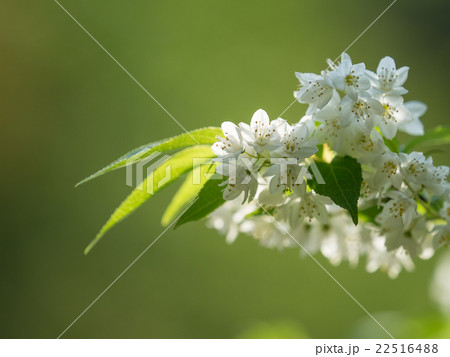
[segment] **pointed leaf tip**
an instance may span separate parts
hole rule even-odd
[[[129,215],[155,194],[185,173],[194,168],[194,163],[193,159],[195,159],[195,166],[200,165],[211,160],[214,155],[209,145],[199,145],[189,147],[175,154],[152,171],[148,177],[142,181],[138,187],[134,189],[131,193],[116,209],[93,240],[84,251],[86,255],[95,245],[110,229]],[[149,187],[153,188],[151,192],[147,191]],[[169,169],[170,175],[166,176]],[[147,183],[157,183],[153,185]]]
[[[77,187],[93,179],[103,175],[109,172],[131,164],[133,164],[146,158],[155,153],[160,153],[192,146],[200,144],[213,144],[216,140],[216,135],[223,135],[221,128],[217,127],[206,127],[204,128],[198,129],[172,137],[150,143],[139,147],[132,150],[111,163],[105,167],[77,183],[74,187]]]
[[[347,156],[343,157],[337,157],[333,159],[331,163],[315,162],[325,183],[318,183],[319,177],[313,175],[313,179],[307,182],[310,186],[317,193],[332,199],[334,203],[348,211],[354,224],[358,225],[358,203],[362,182],[362,174],[361,165],[353,158]]]

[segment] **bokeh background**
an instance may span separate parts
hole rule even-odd
[[[54,1],[28,1],[2,0],[0,15],[0,277],[0,338],[56,338],[123,270],[161,231],[160,218],[176,187],[165,190],[110,232],[87,257],[82,252],[112,211],[129,192],[123,171],[118,171],[75,189],[74,184],[130,149],[155,140],[181,133],[181,129],[100,49]],[[335,58],[390,4],[391,0],[314,0],[228,1],[60,0],[61,4],[188,129],[219,124],[225,120],[248,121],[255,110],[262,107],[274,118],[290,104],[297,82],[294,71],[318,72],[325,67],[325,58]],[[199,222],[168,232],[63,336],[69,338],[165,338],[308,337],[315,338],[386,337],[382,330],[310,259],[300,259],[298,250],[279,251],[264,249],[245,235],[229,246],[222,237]],[[380,58],[388,54],[410,69],[407,99],[420,99],[430,106],[424,120],[426,128],[449,122],[449,2],[445,0],[399,0],[348,52],[356,62],[363,61],[374,70]],[[367,274],[363,261],[358,268],[333,267],[322,258],[318,260],[396,337],[450,337],[450,321],[429,296],[429,289],[438,262],[444,260],[444,252],[428,261],[418,261],[414,273],[404,272],[394,281],[381,272]],[[297,121],[306,107],[296,103],[283,116],[290,121]],[[443,148],[447,154],[437,155],[436,162],[448,165],[449,147]]]

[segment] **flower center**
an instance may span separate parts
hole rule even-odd
[[[403,203],[396,204],[398,203],[393,203],[393,206],[389,208],[389,211],[391,215],[393,215],[394,218],[402,217],[406,209]]]
[[[394,107],[389,104],[383,104],[384,111],[383,116],[385,123],[388,121],[392,120],[395,122],[397,122],[396,115],[398,112],[398,110]]]
[[[424,165],[424,163],[418,162],[415,158],[412,163],[407,167],[408,172],[416,177],[425,170]]]
[[[386,174],[388,178],[392,178],[390,177],[395,174],[397,169],[397,165],[392,161],[389,161],[385,163],[384,164],[382,171],[381,169],[382,173]]]
[[[361,119],[364,120],[370,117],[370,114],[368,114],[368,109],[370,109],[370,106],[366,105],[366,103],[361,100],[360,100],[353,104],[351,112],[357,117],[357,121],[358,123]]]
[[[382,88],[386,89],[390,89],[398,76],[395,71],[394,68],[390,69],[383,67],[382,68],[381,73],[378,77]]]
[[[348,86],[352,86],[355,85],[357,77],[351,74],[350,74],[346,76],[345,81]]]

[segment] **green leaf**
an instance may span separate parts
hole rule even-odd
[[[197,145],[185,149],[175,154],[169,159],[163,163],[157,168],[136,188],[132,192],[119,206],[114,212],[93,240],[85,250],[86,255],[92,248],[103,236],[107,231],[134,211],[148,199],[175,180],[180,176],[188,171],[193,169],[193,159],[195,159],[195,165],[210,161],[211,158],[215,156],[209,146],[201,145]]]
[[[197,197],[200,191],[213,173],[217,164],[212,162],[200,166],[187,174],[186,178],[172,199],[163,216],[161,222],[162,226],[166,227]]]
[[[205,217],[226,202],[223,198],[223,188],[219,185],[227,179],[225,177],[221,177],[221,179],[216,179],[212,178],[206,182],[206,183],[199,193],[198,197],[196,200],[188,209],[178,220],[174,227],[175,229],[184,224],[189,222],[194,221],[201,219]]]
[[[134,149],[129,152],[105,167],[76,184],[76,187],[113,170],[135,163],[147,157],[156,152],[163,152],[195,145],[200,144],[212,144],[217,141],[216,138],[217,135],[223,135],[221,128],[215,127],[207,127],[205,128],[195,130],[176,136],[147,144]]]
[[[434,129],[426,133],[422,136],[417,137],[413,139],[404,147],[403,151],[407,153],[413,151],[413,149],[417,147],[422,145],[433,146],[438,146],[443,145],[450,144],[450,127],[439,126]]]
[[[385,145],[393,152],[395,153],[399,153],[400,149],[399,147],[399,143],[397,138],[393,138],[392,140],[389,140],[385,138],[384,141]]]
[[[353,158],[347,156],[345,157],[335,157],[331,163],[315,162],[325,182],[324,184],[320,184],[314,175],[312,180],[308,182],[312,188],[319,194],[326,196],[332,199],[334,203],[347,210],[350,214],[355,225],[358,225],[358,200],[360,196],[360,191],[362,183],[362,172],[360,164]]]

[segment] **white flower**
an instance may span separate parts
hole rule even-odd
[[[434,237],[434,245],[435,249],[437,249],[441,247],[448,247],[450,244],[450,224],[445,224],[447,225],[437,225],[433,233]]]
[[[310,254],[315,254],[320,250],[321,242],[323,238],[324,234],[323,229],[323,225],[317,221],[310,222],[306,221],[301,222],[296,222],[296,226],[292,230],[292,235],[299,244],[304,248],[300,250],[300,256],[304,258],[307,254],[306,251]]]
[[[424,128],[423,124],[419,118],[426,113],[427,107],[425,104],[419,101],[410,101],[405,103],[404,104],[405,108],[411,113],[412,117],[412,121],[408,122],[400,123],[399,128],[402,131],[410,135],[417,136],[424,135]]]
[[[405,127],[406,124],[412,122],[413,118],[411,113],[403,104],[403,98],[399,96],[386,96],[384,95],[380,97],[380,101],[384,108],[384,111],[380,117],[379,123],[379,127],[382,133],[387,139],[392,140],[396,136],[397,130],[399,126]]]
[[[271,157],[296,158],[302,160],[312,156],[318,151],[317,144],[317,139],[312,138],[315,128],[313,120],[306,120],[291,126],[284,120],[280,118],[272,122],[277,129],[277,131],[281,140],[281,146],[273,151],[271,153]]]
[[[351,266],[356,266],[358,262],[361,248],[361,232],[352,222],[348,215],[341,214],[339,215],[335,215],[330,218],[327,228],[327,234],[321,241],[321,253],[334,265],[339,265],[344,260],[348,260]]]
[[[348,155],[356,159],[361,163],[370,163],[385,152],[386,148],[382,137],[376,130],[368,131],[360,126],[352,125],[347,127],[340,133],[340,137],[339,139],[340,145],[332,148],[340,155],[343,156]]]
[[[305,179],[311,178],[306,168],[300,165],[302,161],[317,152],[317,140],[311,137],[314,131],[314,124],[312,120],[305,120],[292,126],[282,119],[273,120],[273,123],[277,128],[281,141],[282,145],[270,153],[272,166],[265,172],[265,176],[272,176],[269,186],[269,192],[274,195],[279,195],[287,190],[292,191],[298,195],[303,192],[306,185]]]
[[[402,248],[388,252],[384,244],[386,238],[374,235],[367,255],[367,263],[366,268],[369,273],[374,272],[380,269],[387,272],[390,278],[395,279],[404,267],[407,271],[411,271],[415,268],[413,262],[409,254]]]
[[[335,91],[332,82],[327,73],[324,70],[321,75],[310,73],[303,73],[297,72],[295,73],[300,82],[299,90],[294,92],[294,97],[301,103],[311,104],[308,113],[315,111],[317,109],[322,109],[331,99]]]
[[[300,199],[293,200],[290,209],[290,216],[289,218],[292,226],[294,227],[298,224],[306,220],[311,222],[315,219],[323,224],[328,224],[328,212],[326,206],[334,203],[327,197],[316,194],[312,192],[305,192]]]
[[[408,92],[405,88],[402,87],[407,79],[408,75],[409,67],[402,67],[397,70],[394,60],[390,57],[384,57],[380,62],[378,66],[376,74],[371,71],[367,70],[366,73],[371,82],[372,86],[376,89],[384,93],[391,95],[402,95]]]
[[[431,240],[432,238],[427,226],[427,221],[425,216],[415,216],[419,218],[414,218],[409,224],[408,226],[402,226],[396,218],[391,217],[386,219],[382,224],[381,233],[386,237],[385,244],[388,251],[392,251],[402,247],[413,257],[420,256],[424,259],[434,254],[431,245]],[[395,212],[390,213],[393,215],[398,214]],[[430,248],[431,250],[431,255],[430,254]]]
[[[239,124],[243,136],[247,144],[259,153],[263,153],[265,150],[269,151],[273,150],[281,145],[280,142],[278,133],[276,129],[276,126],[271,123],[269,117],[265,111],[261,109],[255,112],[251,120],[250,126],[244,123]]]
[[[444,193],[446,189],[446,184],[449,173],[449,167],[445,166],[440,166],[438,167],[432,166],[427,168],[427,176],[426,180],[423,185],[432,192],[439,195]]]
[[[358,98],[354,100],[348,96],[344,97],[341,102],[341,115],[344,122],[348,121],[352,124],[356,124],[361,125],[370,130],[375,126],[375,119],[379,116],[384,112],[384,108],[380,102],[372,98],[369,94],[365,93],[361,93]]]
[[[365,67],[364,63],[361,63],[353,65],[351,59],[345,52],[342,56],[341,62],[335,71],[331,72],[330,77],[336,89],[340,90],[344,90],[347,95],[355,101],[358,99],[358,92],[367,91],[370,87],[370,82],[365,73]]]
[[[423,186],[437,194],[443,194],[446,189],[446,182],[449,172],[449,168],[445,166],[434,167],[431,156],[427,160],[422,153],[417,152],[413,152],[409,154],[400,154],[401,167],[401,171],[405,179],[413,189],[418,190]]]
[[[283,249],[283,248],[292,247],[296,245],[295,241],[286,233],[288,228],[288,227],[279,222],[274,222],[273,218],[266,214],[255,216],[249,218],[240,226],[243,233],[251,234],[256,239],[265,247]],[[281,225],[285,228],[283,229],[280,225]]]
[[[418,152],[413,152],[409,154],[401,153],[400,154],[401,172],[405,179],[410,185],[416,189],[420,188],[422,184],[426,179],[426,171],[431,163],[431,157],[427,160],[423,154]]]
[[[385,194],[385,197],[391,198],[388,202],[383,204],[383,210],[379,216],[378,214],[377,220],[383,227],[395,232],[402,229],[409,229],[414,218],[417,218],[417,205],[416,201],[407,196],[403,193],[399,191],[391,191]]]
[[[272,176],[269,183],[269,193],[275,196],[285,192],[287,190],[293,192],[298,196],[302,195],[306,188],[306,179],[312,178],[305,167],[297,164],[278,163],[273,165],[266,171],[265,176]]]
[[[220,233],[226,236],[226,242],[230,243],[234,242],[238,235],[240,225],[244,220],[247,214],[254,212],[259,207],[254,203],[242,205],[242,199],[239,197],[233,200],[228,201],[210,214],[206,222],[207,226],[216,229]]]
[[[311,253],[321,252],[332,264],[339,264],[344,260],[355,266],[363,255],[367,255],[367,271],[372,272],[379,269],[386,270],[392,279],[403,269],[412,270],[414,266],[410,257],[431,258],[436,248],[450,244],[450,183],[446,182],[450,169],[446,166],[434,166],[432,160],[417,152],[401,153],[391,152],[389,140],[394,140],[399,130],[412,135],[424,135],[424,127],[419,118],[426,112],[426,105],[417,101],[404,103],[402,95],[408,92],[403,87],[408,75],[408,67],[397,69],[393,59],[387,56],[381,60],[376,73],[366,70],[363,63],[353,65],[348,54],[343,54],[338,65],[331,64],[322,74],[296,73],[300,83],[299,90],[293,94],[299,102],[309,104],[306,114],[301,120],[292,125],[282,118],[271,121],[264,110],[256,110],[249,125],[245,123],[235,124],[226,121],[221,125],[225,138],[218,137],[211,150],[218,156],[213,160],[222,164],[216,167],[216,172],[225,176],[223,198],[228,201],[208,217],[207,224],[226,236],[227,243],[234,241],[240,232],[256,238],[263,246],[282,248],[298,246],[296,241]],[[346,211],[308,187],[306,179],[311,179],[306,164],[316,152],[325,162],[329,162],[336,156],[351,156],[361,164],[363,179],[358,207],[361,214],[361,223],[356,227]],[[435,210],[442,201],[443,206],[438,215]]]
[[[277,193],[271,193],[269,189],[269,185],[261,185],[258,187],[262,190],[261,191],[257,196],[257,200],[261,205],[265,205],[271,207],[275,207],[282,206],[282,205],[285,201],[287,197],[286,192],[282,191]]]
[[[379,180],[375,180],[375,174],[374,172],[364,171],[363,169],[362,173],[363,179],[361,189],[361,194],[364,199],[369,200],[374,199],[381,190],[383,185],[385,184],[384,179],[381,183]]]
[[[220,157],[224,157],[235,156],[239,155],[243,150],[243,139],[239,128],[233,122],[226,122],[222,123],[221,127],[224,134],[225,138],[223,138],[216,136],[218,142],[214,143],[211,148],[214,154]]]
[[[403,178],[400,172],[400,160],[398,154],[392,152],[388,150],[381,156],[372,162],[373,167],[377,169],[376,173],[373,180],[375,184],[379,187],[387,183],[392,184],[396,189],[400,189],[403,181]]]
[[[244,192],[244,198],[243,202],[250,201],[255,197],[258,187],[258,174],[251,166],[251,160],[247,158],[244,162],[241,158],[237,160],[234,159],[228,160],[216,167],[216,173],[229,178],[224,183],[226,186],[223,192],[223,198],[226,200],[233,200],[239,196]]]
[[[342,141],[345,140],[345,136],[341,134],[343,133],[343,128],[349,125],[350,121],[343,121],[339,109],[340,96],[336,95],[332,99],[329,104],[313,116],[314,120],[320,123],[319,127],[316,130],[316,134],[318,141],[322,144],[326,143],[336,149],[340,147]]]

